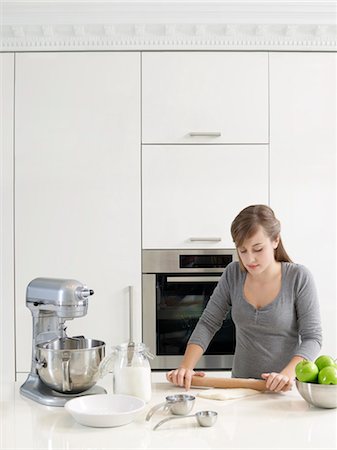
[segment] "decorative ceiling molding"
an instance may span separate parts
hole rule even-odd
[[[336,1],[294,2],[246,2],[142,2],[89,2],[3,2],[0,7],[1,20],[0,33],[0,51],[55,51],[94,50],[260,50],[315,51],[337,51],[337,5]]]

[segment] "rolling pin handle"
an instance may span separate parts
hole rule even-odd
[[[204,377],[192,376],[192,386],[201,386],[215,388],[247,388],[254,389],[260,391],[266,391],[266,381],[261,379],[257,379],[249,378],[251,379],[239,378],[224,378]]]

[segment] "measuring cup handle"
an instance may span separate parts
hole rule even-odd
[[[195,414],[191,415],[189,415],[173,417],[169,417],[165,419],[164,419],[157,423],[153,429],[155,431],[158,427],[167,422],[173,420],[183,419],[193,417],[195,417]]]
[[[105,377],[108,373],[112,372],[114,362],[116,355],[114,350],[112,353],[104,357],[101,361],[99,365],[99,378],[101,378]]]
[[[149,421],[152,416],[155,412],[161,408],[166,406],[167,402],[163,402],[156,405],[150,409],[146,417],[146,421]]]

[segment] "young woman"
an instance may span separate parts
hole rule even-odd
[[[321,347],[322,334],[318,299],[312,275],[304,266],[292,262],[284,249],[280,235],[280,224],[270,207],[263,205],[253,205],[242,210],[234,220],[231,227],[231,233],[238,252],[239,262],[233,262],[227,266],[213,293],[190,338],[180,367],[167,373],[168,382],[190,389],[192,375],[204,376],[204,372],[195,372],[193,369],[222,323],[229,310],[236,327],[236,344],[232,372],[232,377],[247,378],[261,378],[265,380],[267,389],[275,392],[291,390],[293,384],[296,364],[303,359],[315,359]]]

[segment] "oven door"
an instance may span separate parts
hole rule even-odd
[[[158,274],[143,274],[143,340],[149,347],[151,351],[156,357],[151,364],[152,368],[168,370],[179,366],[189,338],[197,323],[220,277],[220,274],[202,273],[195,274],[185,273],[169,274],[162,273]],[[235,345],[235,328],[229,313],[220,330],[216,333],[204,355],[198,363],[197,369],[231,370]]]

